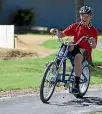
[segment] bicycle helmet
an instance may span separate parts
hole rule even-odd
[[[80,14],[90,14],[88,15],[93,16],[93,12],[91,7],[87,6],[84,6],[80,8],[79,13]]]

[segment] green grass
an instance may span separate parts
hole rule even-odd
[[[52,61],[54,59],[55,55],[54,54],[52,55],[42,59],[29,59],[13,60],[1,60],[0,63],[0,90],[9,90],[29,88],[38,88],[40,84],[42,76],[43,76],[44,69],[45,67],[45,63],[48,61]],[[97,84],[102,83],[102,69],[99,69],[93,68],[92,71],[91,84]],[[95,64],[102,64],[102,54],[101,56],[100,51],[94,50],[93,54],[95,55],[99,54],[98,57],[96,56],[93,57]]]
[[[43,74],[45,67],[45,63],[48,61],[52,61],[54,59],[55,55],[56,54],[53,54],[45,58],[41,59],[28,59],[12,60],[0,60],[0,90],[11,90],[29,88],[37,88],[41,85],[40,84]],[[91,79],[91,84],[101,84],[102,82],[102,69],[94,68],[92,68]],[[102,51],[96,50],[96,48],[93,52],[93,60],[95,65],[102,65]],[[49,48],[58,49],[58,48],[60,44],[57,40],[53,40],[49,41],[46,41],[50,44],[48,45],[46,42],[43,44],[42,45]]]
[[[47,48],[55,49],[58,49],[61,44],[58,40],[59,39],[51,39],[53,40],[48,40],[46,41],[42,44],[40,45]],[[68,40],[66,41],[73,40],[71,38],[67,39],[69,38],[63,38],[64,41]]]
[[[54,40],[48,40],[46,41],[42,44],[40,45],[47,48],[55,49],[58,49],[60,45],[60,41],[59,43],[58,40],[52,39]]]
[[[102,69],[96,68],[92,68],[91,71],[91,84],[102,84]],[[93,49],[92,58],[93,56],[93,61],[95,66],[100,65],[102,66],[102,51],[95,49],[94,51]]]
[[[43,59],[29,59],[13,60],[1,60],[0,63],[0,90],[11,90],[16,89],[31,88],[39,87],[40,82],[42,77],[46,61],[51,60],[53,59],[54,55],[47,57]]]
[[[90,113],[93,114],[102,114],[102,112],[92,112],[94,113]]]
[[[98,38],[99,41],[102,41],[102,35],[99,35]]]

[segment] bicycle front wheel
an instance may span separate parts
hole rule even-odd
[[[46,103],[51,97],[55,89],[55,88],[57,81],[58,70],[56,69],[58,69],[57,66],[56,62],[51,62],[47,67],[44,73],[44,75],[41,83],[40,90],[40,98],[43,103]]]

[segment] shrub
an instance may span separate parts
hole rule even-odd
[[[9,23],[10,24],[12,24],[18,26],[27,26],[31,24],[33,19],[34,23],[35,21],[35,13],[30,9],[21,9],[17,10],[17,11],[12,13],[9,20],[10,20]]]

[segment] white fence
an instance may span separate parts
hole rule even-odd
[[[14,25],[0,25],[0,47],[5,48],[14,48]]]

